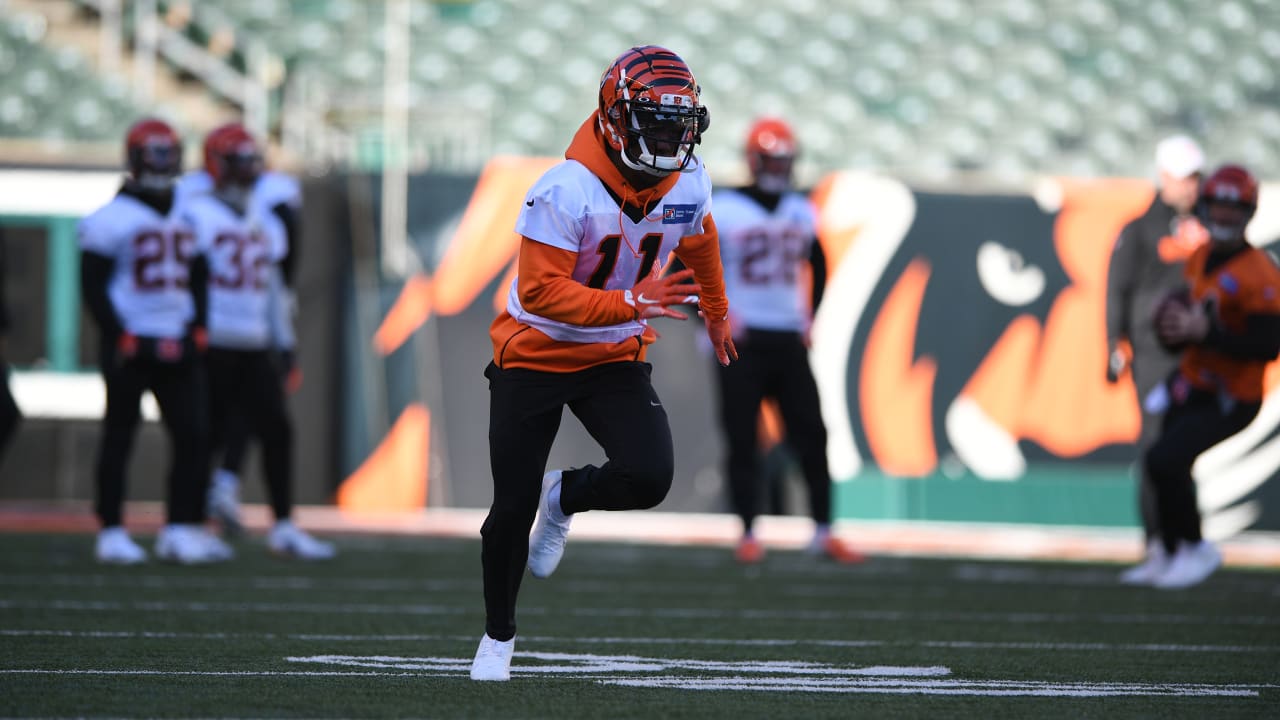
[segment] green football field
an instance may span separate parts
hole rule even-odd
[[[157,563],[119,569],[93,563],[91,534],[0,534],[0,716],[11,717],[880,718],[1280,717],[1280,572],[1224,570],[1200,587],[1179,593],[1121,587],[1114,582],[1117,566],[876,557],[859,566],[839,566],[794,552],[774,551],[760,567],[738,567],[726,548],[574,542],[555,577],[524,580],[511,682],[473,683],[466,674],[483,626],[478,540],[341,535],[339,559],[323,565],[275,560],[255,537],[239,542],[236,562],[194,569]]]

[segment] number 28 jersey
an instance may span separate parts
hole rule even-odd
[[[173,212],[166,216],[135,198],[125,194],[119,194],[104,206],[81,220],[78,225],[78,239],[81,249],[114,260],[114,272],[108,283],[108,295],[117,317],[125,331],[136,336],[174,339],[183,337],[194,316],[194,304],[188,285],[188,265],[196,250],[192,229]]]
[[[727,295],[736,318],[749,329],[802,332],[808,325],[812,310],[801,281],[801,269],[810,257],[816,232],[815,213],[811,204],[803,195],[793,192],[783,193],[776,208],[770,211],[741,191],[727,190],[716,193],[716,222],[719,229]]]
[[[683,238],[703,232],[704,219],[710,214],[710,180],[702,164],[683,174],[649,214],[636,222],[622,212],[617,202],[599,178],[578,161],[566,160],[547,171],[530,190],[516,224],[516,231],[529,239],[578,254],[572,278],[587,287],[606,290],[631,290],[637,282],[662,264]],[[510,285],[506,310],[514,319],[537,329],[557,342],[616,343],[644,333],[645,320],[634,320],[606,326],[580,326],[546,318],[524,310],[519,300],[518,277]]]
[[[274,265],[287,253],[287,239],[279,222],[272,216],[251,209],[247,215],[241,214],[211,194],[196,194],[186,198],[177,212],[191,227],[195,235],[197,251],[207,258],[209,269],[208,333],[210,345],[229,349],[257,350],[270,348],[273,342],[272,303],[272,276]]]

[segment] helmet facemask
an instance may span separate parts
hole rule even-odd
[[[705,116],[705,110],[688,96],[679,94],[664,94],[658,103],[642,100],[630,100],[628,90],[623,88],[622,112],[627,128],[622,155],[623,162],[633,169],[655,175],[664,176],[673,172],[684,171],[694,156],[694,147],[701,141],[700,116]]]
[[[1217,200],[1204,201],[1200,210],[1200,220],[1212,241],[1227,244],[1234,243],[1244,238],[1246,228],[1257,208],[1253,205],[1240,202]]]

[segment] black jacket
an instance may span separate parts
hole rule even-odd
[[[1126,339],[1132,344],[1135,355],[1166,352],[1157,341],[1152,322],[1152,313],[1157,302],[1171,291],[1187,284],[1183,272],[1185,261],[1192,248],[1177,239],[1179,219],[1173,207],[1165,203],[1158,193],[1146,211],[1123,227],[1112,251],[1107,281],[1106,312],[1106,327],[1108,346],[1113,349],[1119,340]]]

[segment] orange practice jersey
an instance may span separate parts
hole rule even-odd
[[[1188,260],[1185,269],[1193,300],[1200,305],[1208,302],[1216,316],[1215,320],[1226,333],[1244,333],[1244,324],[1248,315],[1267,314],[1280,314],[1280,271],[1263,250],[1248,248],[1206,274],[1205,265],[1213,244],[1205,244],[1198,248]],[[1231,357],[1206,346],[1191,346],[1182,354],[1181,373],[1200,389],[1223,390],[1241,401],[1256,402],[1261,400],[1263,393],[1263,380],[1266,361]]]

